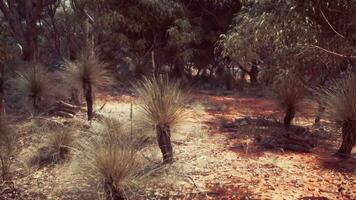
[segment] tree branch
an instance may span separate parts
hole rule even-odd
[[[322,10],[320,8],[320,11],[323,17],[327,23],[333,31],[335,33],[339,36],[343,38],[346,38],[344,36],[337,31],[336,30],[331,24]]]
[[[0,9],[6,18],[8,18],[8,16],[9,8],[4,0],[0,0]]]
[[[356,55],[346,55],[339,53],[323,48],[319,46],[313,45],[309,45],[310,48],[315,48],[323,51],[330,54],[340,57],[351,59],[356,59]]]

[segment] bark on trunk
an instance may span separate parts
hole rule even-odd
[[[256,85],[258,84],[258,78],[259,70],[257,66],[255,65],[254,64],[251,68],[250,72],[249,73],[251,85],[255,86]]]
[[[83,85],[84,95],[86,100],[87,108],[87,116],[89,121],[92,120],[93,116],[93,101],[92,90],[92,86],[90,82],[91,81],[83,81]]]
[[[37,40],[38,32],[36,23],[31,20],[33,19],[26,19],[28,20],[27,23],[25,35],[22,45],[22,59],[25,61],[30,61],[34,60],[36,52],[37,52]]]
[[[345,121],[342,127],[342,136],[343,138],[342,143],[338,151],[339,154],[350,155],[350,154],[352,150],[355,145],[356,141],[356,129],[355,125],[352,125],[356,122],[349,121]]]
[[[80,106],[81,104],[81,102],[79,93],[78,89],[72,89],[71,94],[71,99],[73,104],[77,106]]]
[[[5,69],[3,68],[5,68],[4,64],[0,62],[0,116],[3,116],[5,113],[4,96],[4,73]]]
[[[284,124],[285,128],[289,128],[293,119],[295,115],[295,109],[294,107],[290,107],[288,108],[287,109],[286,114],[284,118]]]
[[[106,200],[125,200],[123,193],[114,187],[113,182],[112,180],[107,180],[109,181],[106,181],[104,185],[104,189],[106,194]]]
[[[173,160],[173,150],[171,142],[171,136],[170,127],[166,125],[157,125],[156,127],[158,144],[161,151],[162,152],[163,160],[164,163],[171,163]]]
[[[35,44],[30,43],[28,44],[26,44],[22,46],[22,59],[25,61],[30,61],[34,60],[36,49],[36,47],[32,46]]]

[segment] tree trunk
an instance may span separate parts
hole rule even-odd
[[[5,68],[4,64],[0,61],[0,116],[3,116],[5,113],[4,96],[4,76]]]
[[[249,73],[251,84],[252,85],[254,86],[258,84],[258,78],[259,70],[257,66],[255,65],[253,65]]]
[[[171,136],[170,127],[166,125],[157,125],[156,128],[158,144],[163,156],[163,162],[165,163],[169,163],[173,162],[173,150],[171,142]]]
[[[342,130],[342,134],[343,138],[342,143],[338,151],[339,154],[347,155],[351,155],[350,154],[356,142],[356,129],[353,121],[346,121],[343,123]]]
[[[92,87],[90,81],[83,81],[83,85],[84,95],[86,100],[87,108],[87,116],[89,121],[92,120],[93,116],[93,104]]]
[[[34,43],[30,41],[26,41],[26,43],[22,45],[22,59],[25,61],[30,61],[34,60],[36,49],[36,47]]]
[[[73,104],[77,106],[80,106],[81,104],[81,99],[78,89],[74,88],[76,89],[72,89],[71,92],[71,99]]]
[[[286,113],[285,117],[284,118],[284,124],[285,128],[289,128],[293,119],[295,115],[295,108],[293,107],[288,107]]]
[[[104,189],[106,196],[106,200],[125,200],[123,193],[114,187],[113,182],[112,180],[107,180],[109,181],[106,181],[104,185]]]

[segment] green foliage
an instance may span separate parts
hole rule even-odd
[[[311,21],[295,12],[295,6],[289,1],[280,1],[276,4],[275,2],[265,0],[263,1],[245,1],[244,6],[235,20],[235,26],[233,26],[226,36],[222,38],[223,56],[227,56],[233,59],[238,59],[242,65],[247,66],[256,60],[263,61],[265,65],[272,66],[276,66],[284,68],[288,68],[299,65],[303,57],[301,53],[304,49],[305,45],[316,43],[316,35],[317,31]]]

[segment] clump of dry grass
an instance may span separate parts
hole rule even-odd
[[[0,161],[1,177],[3,180],[7,178],[6,177],[9,171],[10,165],[10,158],[12,155],[15,149],[16,136],[15,132],[9,124],[9,122],[5,117],[1,116],[0,117]]]
[[[53,81],[52,83],[53,78],[50,72],[47,71],[43,65],[32,63],[29,67],[24,70],[16,72],[16,77],[12,81],[14,85],[15,94],[20,98],[21,103],[31,110],[36,113],[42,110],[47,103],[51,96],[51,92],[53,92],[54,88]]]
[[[155,127],[156,130],[158,143],[162,153],[164,162],[172,162],[173,158],[173,151],[171,141],[171,128],[181,122],[186,118],[187,118],[188,114],[183,103],[185,99],[182,92],[179,82],[173,81],[169,81],[167,76],[161,76],[159,77],[145,78],[140,82],[134,86],[135,89],[140,98],[140,102],[139,106],[141,110],[143,116],[143,120]]]
[[[68,157],[70,150],[73,145],[75,139],[72,131],[67,128],[59,128],[52,131],[46,140],[44,145],[35,151],[28,155],[25,159],[28,167],[36,166],[40,167],[49,164],[54,164],[66,159]]]
[[[334,81],[329,88],[321,88],[317,93],[321,100],[321,103],[326,107],[325,113],[328,118],[338,123],[342,128],[342,136],[343,140],[339,150],[337,151],[341,154],[350,154],[356,142],[356,80],[356,76],[354,72],[346,72],[348,73],[345,78],[338,80]]]
[[[116,141],[118,142],[117,146],[124,146],[128,148],[131,148],[139,150],[143,148],[148,141],[150,140],[150,136],[149,135],[142,132],[136,131],[127,131],[120,121],[118,119],[112,118],[104,118],[101,122],[103,126],[103,130],[102,128],[101,133],[107,136],[103,139],[113,140],[111,141],[106,141],[106,143],[112,143],[112,141]]]
[[[298,105],[302,102],[305,96],[305,92],[306,90],[304,85],[301,79],[298,75],[298,74],[291,71],[284,74],[278,79],[275,81],[273,86],[276,94],[276,99],[280,106],[285,110],[284,125],[286,128],[290,127],[291,123],[294,118],[297,108],[298,110]]]
[[[95,87],[100,86],[111,84],[113,80],[108,69],[108,64],[100,60],[98,53],[94,48],[90,47],[84,49],[77,60],[73,62],[69,61],[65,61],[63,72],[63,79],[65,84],[77,90],[82,90],[87,104],[88,119],[91,120],[93,116],[93,112],[94,94]]]
[[[74,168],[75,174],[79,175],[87,186],[89,191],[100,191],[99,195],[107,199],[113,200],[124,199],[132,193],[135,187],[140,184],[143,178],[147,176],[147,165],[145,161],[139,153],[138,146],[142,144],[142,139],[135,138],[130,136],[123,131],[122,127],[118,121],[113,119],[106,119],[102,125],[104,126],[100,133],[92,135],[88,138],[84,138],[79,143],[80,148],[77,153],[76,164]]]

